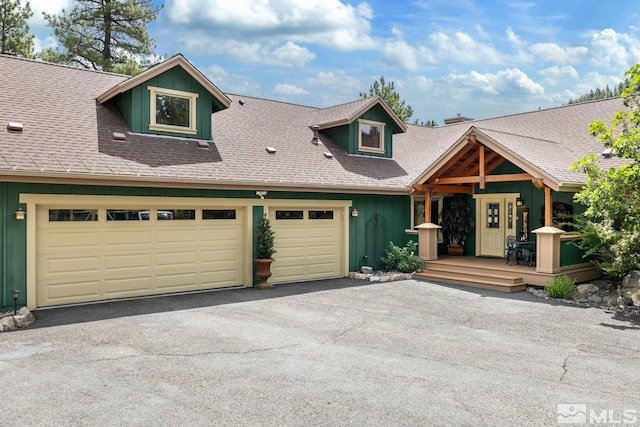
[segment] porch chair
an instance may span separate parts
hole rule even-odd
[[[512,265],[515,260],[517,264],[517,255],[516,236],[508,236],[506,239],[506,254],[505,256],[506,260],[506,264]]]

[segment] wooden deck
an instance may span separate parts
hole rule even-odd
[[[517,292],[525,290],[528,285],[545,287],[555,276],[567,275],[578,283],[601,277],[597,270],[589,264],[584,264],[563,268],[561,272],[553,274],[543,273],[537,273],[535,267],[512,265],[507,265],[504,259],[496,258],[484,258],[468,256],[442,256],[437,261],[425,261],[425,270],[414,275],[414,279],[440,282],[493,290],[504,292]]]

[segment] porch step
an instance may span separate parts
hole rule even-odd
[[[415,273],[414,278],[421,280],[430,280],[447,283],[510,293],[526,290],[526,285],[522,276],[501,272],[496,269],[480,267],[468,267],[462,266],[456,263],[449,263],[438,262],[438,264],[426,262],[425,264],[426,270],[420,273]]]

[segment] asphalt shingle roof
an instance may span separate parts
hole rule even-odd
[[[210,150],[201,150],[193,139],[172,138],[129,133],[128,125],[112,102],[100,104],[95,99],[114,86],[126,80],[127,76],[85,70],[0,55],[0,125],[0,174],[91,179],[124,179],[141,183],[153,181],[194,185],[236,185],[248,187],[279,187],[335,191],[407,192],[412,181],[441,156],[472,126],[559,181],[579,182],[581,178],[569,170],[570,163],[589,152],[598,153],[603,149],[595,138],[588,134],[588,124],[596,118],[608,122],[623,105],[618,99],[576,105],[432,128],[407,124],[407,132],[394,135],[393,159],[350,155],[321,132],[320,143],[314,143],[311,125],[348,119],[371,100],[362,100],[322,109],[245,96],[226,94],[231,101],[230,107],[213,115]],[[9,122],[21,122],[25,126],[22,133],[9,132],[3,128]],[[126,144],[112,139],[113,131],[127,134]],[[266,146],[276,147],[276,154],[267,153]],[[328,159],[324,152],[329,152],[334,156]]]

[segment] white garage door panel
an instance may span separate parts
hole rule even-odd
[[[150,292],[152,288],[152,282],[149,276],[143,277],[134,277],[123,279],[105,279],[105,283],[106,287],[105,292],[108,296],[129,294],[134,295],[140,294],[140,292]]]
[[[53,257],[48,260],[48,272],[53,277],[62,275],[67,276],[71,274],[79,274],[94,273],[96,274],[100,272],[100,258],[93,256],[90,257],[78,255],[72,258],[55,258]]]
[[[243,255],[244,208],[236,209],[237,219],[231,220],[118,221],[106,221],[103,214],[98,215],[103,221],[87,222],[49,222],[48,207],[39,205],[37,215],[36,262],[36,300],[38,307],[119,298],[242,285],[244,268]]]
[[[50,230],[48,234],[38,235],[38,245],[41,246],[43,244],[47,246],[51,252],[59,251],[63,253],[71,249],[79,252],[93,250],[101,246],[101,237],[99,232],[91,232],[79,230],[74,231],[60,230]]]
[[[151,254],[119,254],[113,255],[105,254],[106,269],[112,272],[122,272],[126,271],[129,272],[142,269],[150,270],[152,263]]]
[[[86,298],[91,299],[99,295],[99,291],[100,285],[99,281],[96,280],[92,281],[71,283],[51,284],[47,287],[48,293],[47,298],[52,301],[62,301],[67,302],[69,294],[75,295],[75,302],[83,301]]]
[[[275,248],[277,252],[274,256],[276,260],[272,265],[273,277],[269,280],[274,283],[335,277],[342,276],[344,248],[342,210],[334,210],[333,219],[309,219],[308,209],[304,209],[303,219],[288,220],[276,220],[276,210],[282,210],[273,208],[270,213],[271,222],[275,233]]]

